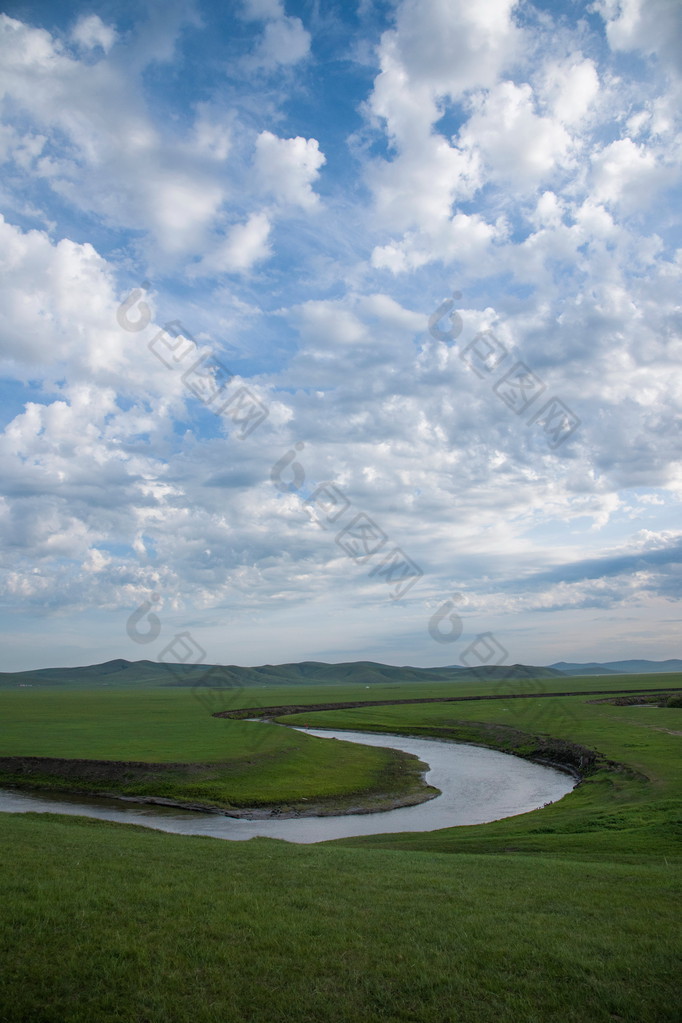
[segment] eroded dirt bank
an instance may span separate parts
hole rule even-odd
[[[281,705],[240,708],[215,712],[211,716],[238,719],[254,717],[271,719],[285,715],[319,711],[398,705],[492,701],[497,700],[544,699],[571,696],[589,696],[607,694],[627,694],[660,695],[664,693],[682,692],[682,687],[662,687],[658,689],[623,689],[625,688],[584,691],[543,692],[523,694],[500,694],[450,697],[433,697],[398,699],[370,700],[308,704]],[[221,687],[215,687],[218,693]]]
[[[393,755],[372,789],[340,796],[292,799],[275,804],[233,805],[227,801],[210,803],[129,790],[134,787],[163,790],[164,784],[198,780],[207,774],[214,776],[223,767],[234,766],[217,763],[162,763],[23,756],[0,756],[0,785],[14,788],[57,792],[70,795],[103,797],[138,803],[173,807],[239,818],[260,819],[374,813],[422,803],[439,796],[439,790],[425,783],[424,778],[428,766],[411,754],[399,751],[390,751]]]
[[[468,721],[456,721],[444,726],[429,725],[400,728],[393,724],[385,728],[358,726],[366,732],[390,733],[465,742],[483,746],[566,771],[580,781],[583,777],[603,768],[618,771],[628,770],[622,765],[608,760],[598,751],[568,740],[527,733],[510,726]],[[618,702],[636,701],[643,697],[660,700],[682,691],[680,686],[662,686],[657,689],[628,688],[623,687],[589,691],[579,690],[517,694],[495,694],[468,696],[349,701],[242,708],[216,712],[211,716],[236,719],[253,718],[290,725],[305,725],[305,713],[385,706],[493,701],[497,700],[548,699],[555,697],[616,695]],[[300,721],[284,721],[289,715],[303,715]],[[613,700],[589,702],[617,702]]]
[[[165,783],[196,780],[227,765],[216,763],[170,763],[20,756],[0,756],[0,785],[88,796],[104,796],[128,801],[161,805],[242,818],[321,816],[377,812],[420,803],[434,798],[439,792],[424,783],[423,776],[426,766],[410,755],[401,753],[402,767],[396,762],[372,792],[317,799],[301,799],[275,804],[248,806],[209,803],[149,793],[157,785],[162,792]],[[370,728],[364,730],[472,743],[566,770],[578,779],[600,768],[623,769],[608,761],[597,751],[569,741],[529,734],[508,726],[466,721],[453,721],[444,726]],[[619,695],[629,700],[642,696],[659,698],[665,693],[680,692],[680,687],[662,687],[659,691],[623,688],[584,692],[542,693],[349,701],[242,708],[216,712],[212,716],[237,719],[255,717],[268,721],[290,715],[357,708],[410,704],[449,703],[519,699],[544,699],[563,696]],[[137,786],[149,791],[129,791]]]

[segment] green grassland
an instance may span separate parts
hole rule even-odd
[[[14,815],[0,833],[3,863],[0,942],[0,1019],[5,1023],[276,1023],[378,1023],[385,1020],[430,1023],[678,1023],[676,939],[679,935],[679,877],[661,862],[635,866],[532,856],[451,855],[290,845],[262,838],[243,843],[180,837],[82,819]]]
[[[321,698],[336,702],[387,699],[434,698],[530,692],[538,695],[570,689],[581,692],[604,688],[604,680],[549,678],[489,682],[373,684],[369,693],[365,685],[340,683],[335,679],[325,686],[296,685],[134,688],[128,683],[101,685],[101,674],[94,688],[6,688],[0,692],[0,783],[70,791],[156,797],[226,809],[273,806],[309,811],[309,802],[328,811],[356,805],[359,798],[376,807],[381,799],[407,800],[431,793],[421,781],[418,765],[407,755],[370,747],[328,742],[272,725],[212,717],[223,708],[316,703]],[[396,722],[396,731],[408,721],[429,723],[436,725],[448,704],[429,708],[376,707],[367,719],[357,718],[358,711],[337,712],[335,717],[306,714],[296,722],[313,724],[333,720],[354,728],[357,721],[371,729],[379,722]],[[628,677],[622,683],[625,688],[661,688],[661,679]],[[494,715],[516,712],[522,701],[497,701]],[[52,758],[40,764],[12,763],[5,758]],[[455,704],[480,718],[472,709],[486,704]],[[535,713],[550,700],[531,701]],[[55,759],[69,759],[69,764],[54,763]],[[606,688],[617,686],[609,677]],[[121,672],[104,676],[115,680]]]
[[[134,690],[123,688],[90,691],[81,689],[48,690],[24,689],[0,692],[0,784],[65,791],[160,797],[182,803],[227,809],[268,806],[307,811],[311,802],[325,812],[341,811],[349,805],[388,805],[434,794],[421,780],[423,765],[404,753],[341,742],[332,743],[274,725],[215,718],[187,689]],[[14,763],[6,758],[51,758],[41,763]]]
[[[239,843],[167,835],[132,826],[38,814],[0,816],[0,1023],[218,1023],[291,1021],[453,1023],[679,1023],[679,996],[682,709],[596,703],[599,689],[648,690],[682,686],[679,676],[526,679],[525,689],[538,698],[370,707],[299,714],[291,720],[319,725],[464,739],[529,755],[541,744],[556,740],[580,744],[598,753],[584,782],[556,804],[503,821],[420,834],[370,836],[304,847],[261,838]],[[331,685],[259,686],[214,692],[202,703],[187,689],[6,690],[0,693],[0,755],[233,764],[250,794],[280,796],[333,784],[345,793],[382,769],[355,757],[366,748],[319,740],[274,726],[210,717],[211,710],[422,697],[521,694],[523,681],[398,684],[348,685],[336,681]],[[568,689],[579,695],[544,697]]]
[[[0,755],[24,755],[167,761],[188,760],[218,760],[227,754],[239,757],[257,746],[267,751],[278,748],[292,733],[254,723],[215,718],[211,715],[224,709],[315,703],[436,698],[485,695],[511,695],[524,692],[537,694],[570,691],[590,693],[598,689],[645,691],[663,689],[660,676],[628,676],[619,680],[575,678],[522,682],[468,682],[429,684],[375,684],[368,693],[364,685],[329,684],[312,688],[300,686],[221,688],[116,688],[5,689],[0,692]],[[500,701],[494,711],[508,715],[517,705]],[[397,710],[382,706],[374,715],[378,721]],[[682,686],[680,676],[666,676],[666,686]],[[546,704],[534,700],[535,711]]]
[[[574,856],[593,858],[599,855],[620,858],[677,855],[682,831],[682,708],[661,708],[654,706],[615,706],[611,703],[594,702],[596,697],[586,692],[581,696],[350,709],[285,716],[281,719],[295,722],[304,717],[312,725],[438,737],[486,745],[522,755],[533,754],[540,740],[555,738],[580,744],[598,753],[596,764],[573,793],[543,810],[483,826],[454,828],[426,834],[370,836],[343,840],[344,844],[435,851],[531,851],[549,855],[564,855],[569,848]]]

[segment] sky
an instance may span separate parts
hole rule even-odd
[[[0,19],[0,290],[0,493],[2,671],[86,664],[117,658],[252,665],[305,660],[371,660],[424,666],[680,657],[682,534],[680,530],[681,191],[682,5],[676,0],[480,0],[233,0],[67,0],[6,4]]]

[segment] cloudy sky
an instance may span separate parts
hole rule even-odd
[[[680,527],[681,276],[679,112],[682,108],[682,5],[676,0],[399,0],[91,0],[8,3],[0,20],[1,153],[0,288],[2,619],[3,670],[90,663],[116,657],[237,663],[370,659],[421,665],[679,657],[682,538]]]

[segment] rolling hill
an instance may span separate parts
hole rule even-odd
[[[225,686],[241,686],[289,684],[350,684],[440,682],[480,679],[500,680],[505,679],[561,677],[563,672],[555,668],[521,665],[468,668],[455,665],[433,668],[388,665],[369,661],[347,662],[332,664],[314,661],[252,667],[237,666],[168,664],[145,660],[132,662],[124,659],[116,659],[99,664],[67,668],[48,668],[22,672],[0,673],[0,686],[124,686],[133,685],[192,686],[202,682],[208,685]]]
[[[578,663],[565,662],[561,661],[549,666],[569,676],[588,675],[633,674],[663,673],[678,672],[682,671],[682,659],[671,659],[663,661],[656,661],[636,659],[626,660],[600,663],[596,662]]]

